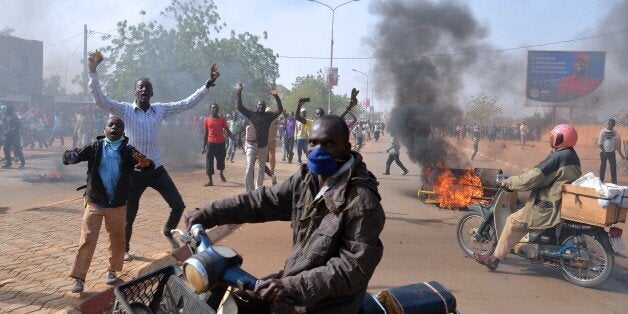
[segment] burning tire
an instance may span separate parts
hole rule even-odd
[[[494,228],[491,224],[488,225],[485,232],[481,234],[478,233],[478,229],[484,221],[483,217],[478,212],[470,212],[461,217],[457,227],[457,242],[468,257],[473,257],[473,253],[487,254],[491,254],[494,252],[497,241]]]

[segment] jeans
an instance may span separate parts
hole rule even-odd
[[[289,163],[291,163],[293,158],[293,152],[294,142],[294,138],[284,138],[283,141],[284,157],[287,157]]]
[[[133,224],[136,217],[139,205],[139,201],[141,196],[148,186],[158,191],[171,208],[171,211],[162,231],[166,237],[172,237],[170,230],[175,229],[179,223],[185,206],[181,196],[169,175],[162,165],[152,170],[136,171],[131,176],[129,197],[127,205],[126,220],[126,245],[125,252],[129,252]]]
[[[266,161],[268,154],[268,146],[262,148],[258,148],[256,143],[248,143],[248,141],[245,145],[246,156],[247,160],[245,176],[245,191],[251,191],[262,186],[264,179],[264,172]],[[257,175],[257,179],[254,187],[254,175],[255,163],[257,159],[258,164]]]
[[[11,155],[11,151],[13,151],[15,156],[21,161],[21,165],[25,163],[24,155],[23,154],[19,135],[17,136],[9,136],[5,138],[3,149],[5,157],[5,165],[11,166],[12,162]]]
[[[101,208],[91,203],[87,203],[85,207],[82,223],[82,228],[79,247],[75,260],[70,272],[70,277],[85,280],[89,268],[95,251],[103,219],[104,217],[106,230],[109,235],[108,258],[109,265],[108,270],[116,272],[122,270],[125,244],[125,214],[126,206],[114,208]]]
[[[229,138],[227,140],[228,142],[226,154],[226,158],[227,158],[231,161],[233,161],[235,154],[236,149],[236,145],[234,141]]]
[[[307,158],[307,151],[308,139],[298,139],[296,140],[297,146],[297,151],[298,163],[302,163],[302,152]]]
[[[397,154],[389,154],[386,163],[386,168],[385,173],[388,174],[390,173],[390,167],[393,161],[405,172],[409,171],[407,169],[402,163],[399,158],[399,155]]]
[[[600,181],[604,181],[606,169],[606,162],[608,161],[610,167],[611,179],[611,183],[617,184],[616,158],[615,150],[611,152],[600,152],[600,157],[601,161],[600,165],[599,172]]]
[[[212,143],[206,142],[206,174],[210,176],[214,175],[214,159],[216,159],[216,166],[217,170],[222,171],[225,169],[225,158],[226,156],[225,143]]]

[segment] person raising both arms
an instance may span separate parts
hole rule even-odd
[[[185,205],[181,196],[174,183],[162,163],[160,155],[160,142],[159,135],[162,121],[166,118],[192,108],[201,102],[220,75],[216,63],[212,63],[209,79],[197,90],[187,98],[176,102],[151,104],[150,100],[153,95],[153,87],[149,78],[139,78],[135,84],[135,101],[131,103],[112,100],[105,96],[100,86],[99,78],[96,71],[103,58],[99,51],[90,54],[88,61],[89,74],[90,78],[89,87],[97,105],[102,109],[122,118],[126,123],[126,132],[130,143],[154,162],[156,168],[146,171],[132,173],[126,216],[126,246],[124,260],[130,260],[131,256],[129,252],[133,225],[138,211],[139,201],[146,188],[150,187],[158,191],[171,208],[169,216],[163,228],[162,232],[173,250],[178,249],[179,245],[170,233],[170,229],[175,229],[180,221]]]

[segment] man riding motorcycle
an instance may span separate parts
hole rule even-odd
[[[581,176],[580,160],[574,149],[578,136],[576,131],[571,125],[561,124],[554,127],[550,132],[550,145],[553,151],[547,158],[530,170],[518,176],[513,176],[500,183],[506,189],[516,191],[525,191],[530,190],[531,194],[524,207],[508,217],[499,239],[494,253],[489,255],[474,253],[474,257],[477,262],[484,265],[491,271],[495,271],[499,264],[525,235],[532,230],[547,229],[559,224],[561,220],[560,211],[562,185],[570,183],[577,179]]]

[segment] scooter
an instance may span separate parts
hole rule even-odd
[[[178,230],[172,230],[172,234],[178,234],[182,242],[188,246],[192,254],[181,267],[169,266],[117,286],[114,290],[116,300],[112,313],[271,313],[271,304],[254,297],[252,291],[259,280],[240,268],[244,259],[232,249],[225,246],[213,245],[202,225],[193,225],[188,233]],[[462,313],[457,307],[455,297],[444,287],[437,282],[430,282],[399,287],[380,292],[381,297],[369,294],[365,295],[360,312],[365,314],[396,313],[402,309],[407,313]],[[288,297],[281,301],[288,305],[294,305],[294,299]],[[391,311],[391,307],[398,311]]]
[[[611,243],[623,243],[621,237],[622,229],[613,227],[607,232],[605,228],[574,221],[565,220],[560,224],[551,228],[528,233],[510,252],[538,263],[546,263],[559,268],[564,278],[571,283],[585,287],[593,287],[601,284],[611,275],[614,265],[614,249]],[[470,211],[461,218],[457,226],[457,239],[460,246],[467,256],[473,258],[473,253],[492,254],[500,237],[508,216],[516,211],[517,192],[500,187],[492,200],[489,204],[475,204],[468,207]],[[498,182],[507,177],[501,174],[497,178]],[[624,245],[616,245],[619,251]]]

